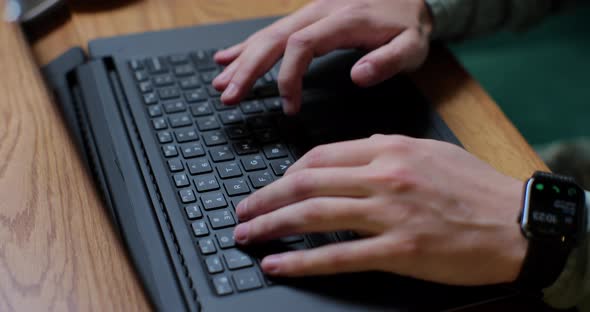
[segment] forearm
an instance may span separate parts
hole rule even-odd
[[[569,257],[563,272],[555,283],[544,291],[544,300],[549,304],[557,308],[567,308],[575,306],[579,307],[580,311],[590,311],[590,248],[589,244],[590,240],[590,214],[587,212],[587,236],[585,241],[581,244],[579,248],[575,249]],[[586,192],[586,203],[587,211],[590,211],[590,192]]]
[[[536,23],[548,15],[562,7],[577,1],[573,0],[425,0],[431,10],[433,21],[433,39],[461,39],[505,29],[517,30],[525,28]]]

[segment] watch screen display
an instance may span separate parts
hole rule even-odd
[[[551,179],[535,178],[529,187],[529,208],[528,221],[529,225],[527,229],[532,234],[536,236],[547,236],[552,237],[561,236],[563,240],[575,239],[578,229],[580,216],[579,215],[582,208],[584,196],[583,192],[576,184],[565,182],[557,182]]]

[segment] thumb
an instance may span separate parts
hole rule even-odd
[[[399,35],[394,38],[388,43],[369,53],[363,57],[355,64],[351,70],[351,77],[354,83],[362,87],[368,87],[379,83],[403,71],[417,69],[424,61],[428,53],[429,45],[428,38],[420,34],[417,30],[412,28],[404,31]]]

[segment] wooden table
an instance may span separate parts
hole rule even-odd
[[[87,4],[70,4],[72,15],[67,22],[29,46],[17,26],[4,23],[0,24],[0,189],[0,311],[75,310],[121,311],[146,310],[150,307],[121,243],[117,237],[93,183],[85,170],[59,113],[39,76],[38,68],[74,45],[83,45],[93,38],[198,24],[289,13],[303,5],[305,0],[159,0],[139,1],[79,1]],[[491,164],[501,172],[523,179],[529,176],[534,170],[547,168],[486,93],[443,48],[433,53],[426,66],[413,76],[423,91],[437,106],[440,113],[468,150]],[[516,306],[524,306],[530,303],[519,302]]]

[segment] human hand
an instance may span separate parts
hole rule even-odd
[[[336,243],[312,249],[267,256],[262,262],[262,269],[270,275],[287,276],[316,275],[362,271],[384,271],[435,282],[458,285],[480,285],[514,281],[518,275],[525,255],[527,243],[516,222],[521,203],[522,182],[501,174],[488,165],[457,146],[438,141],[395,136],[376,135],[368,139],[336,143],[317,147],[305,155],[288,170],[285,176],[249,196],[235,208],[241,223],[235,228],[234,237],[239,244],[247,244],[300,233],[352,230],[364,235],[360,240]]]
[[[401,71],[415,69],[423,63],[428,53],[431,24],[429,12],[423,0],[317,0],[291,15],[254,34],[245,41],[215,54],[215,59],[218,63],[229,66],[212,82],[214,87],[223,92],[221,99],[225,104],[235,104],[248,93],[258,78],[265,73],[283,56],[282,64],[278,78],[278,87],[284,102],[284,111],[289,114],[296,113],[300,108],[303,75],[314,57],[320,56],[337,49],[358,48],[371,51],[357,62],[351,70],[351,79],[360,86],[371,86],[389,78]]]

